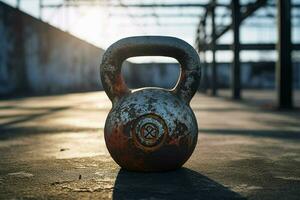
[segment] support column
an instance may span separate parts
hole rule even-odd
[[[209,87],[208,68],[208,63],[206,58],[207,42],[206,44],[207,39],[206,26],[206,18],[204,18],[200,21],[199,26],[199,33],[198,31],[199,42],[198,46],[199,52],[202,56],[203,67],[202,68],[202,79],[201,83],[202,89],[204,93],[207,93]]]
[[[216,96],[217,94],[218,81],[217,72],[216,60],[215,56],[216,52],[216,39],[215,22],[215,0],[212,0],[211,16],[212,24],[212,35],[211,33],[212,38],[211,45],[212,57],[212,61],[211,65],[212,69],[212,80],[211,84],[212,88],[212,96]]]
[[[278,98],[278,108],[293,108],[292,92],[293,88],[292,87],[293,78],[292,73],[292,63],[291,52],[292,48],[291,41],[291,0],[277,0],[278,18],[278,22],[277,26],[278,32],[278,39],[277,46],[278,60],[276,64],[276,82]]]
[[[207,93],[208,87],[208,80],[209,82],[208,78],[207,65],[208,63],[206,61],[206,51],[204,48],[203,53],[203,79],[202,77],[203,83],[203,92],[206,93]]]
[[[239,35],[240,31],[239,31],[241,19],[240,7],[240,3],[239,0],[232,0],[232,11],[233,39],[233,59],[231,75],[231,82],[232,98],[235,99],[240,99],[241,97],[241,91],[240,93],[241,88],[240,73],[241,75],[240,64],[240,39]]]
[[[16,8],[19,9],[20,9],[21,0],[17,0],[16,3]]]
[[[39,17],[38,15],[39,19],[42,19],[42,14],[43,4],[43,0],[39,0],[39,15],[38,13]]]

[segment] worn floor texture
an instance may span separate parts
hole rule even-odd
[[[300,115],[299,110],[289,111],[278,111],[244,102],[236,102],[227,100],[223,98],[214,98],[197,94],[191,104],[196,114],[199,125],[199,140],[194,153],[182,169],[174,171],[161,173],[135,173],[122,170],[110,157],[106,149],[103,136],[103,130],[105,119],[111,105],[105,94],[101,92],[12,99],[0,101],[0,199],[300,199]]]

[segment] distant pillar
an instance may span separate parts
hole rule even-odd
[[[38,15],[39,19],[42,19],[42,14],[43,4],[43,0],[39,0],[39,17]]]
[[[232,15],[233,35],[233,59],[231,75],[231,82],[232,98],[235,99],[240,99],[241,97],[241,91],[240,93],[241,88],[240,73],[241,75],[240,64],[240,39],[239,35],[240,31],[239,31],[241,19],[240,8],[240,4],[239,0],[232,0]]]
[[[216,60],[215,56],[216,52],[216,39],[215,22],[215,0],[212,0],[211,16],[212,24],[212,41],[211,45],[212,55],[212,84],[211,82],[212,90],[212,96],[216,96],[217,94],[218,81],[217,72]]]
[[[202,42],[200,38],[200,41],[202,45],[199,49],[202,50],[203,58],[203,69],[202,82],[203,92],[206,93],[209,87],[208,69],[208,63],[206,58],[207,42],[206,44],[207,39],[206,26],[206,18],[202,19],[204,20],[201,20],[199,25],[203,32],[201,33],[203,33],[202,38]]]
[[[277,0],[278,18],[278,39],[277,46],[278,60],[276,66],[276,82],[278,98],[278,104],[279,108],[293,108],[292,92],[293,88],[292,87],[293,78],[292,73],[292,62],[291,53],[292,49],[291,40],[291,0]]]
[[[207,51],[203,50],[203,79],[202,77],[203,82],[202,80],[203,86],[203,92],[206,93],[208,88],[208,76],[207,67],[206,56],[206,52]]]
[[[20,6],[21,0],[17,0],[16,3],[16,8],[19,9],[20,9]]]

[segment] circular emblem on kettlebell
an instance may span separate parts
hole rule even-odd
[[[167,131],[168,131],[166,124],[163,119],[159,116],[155,114],[147,114],[140,117],[136,120],[132,129],[133,137],[134,140],[137,146],[145,150],[154,150],[158,148],[162,144],[165,139],[167,135]]]

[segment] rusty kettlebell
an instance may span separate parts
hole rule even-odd
[[[113,159],[124,169],[135,171],[159,171],[172,170],[180,167],[188,160],[195,148],[197,142],[198,132],[198,128],[196,118],[189,104],[192,98],[196,92],[200,81],[200,61],[198,55],[192,46],[182,40],[173,37],[155,36],[140,36],[138,37],[131,37],[122,39],[111,45],[104,53],[100,69],[102,83],[105,91],[112,102],[112,108],[107,117],[104,132],[106,145]],[[124,60],[134,56],[166,56],[176,58],[181,66],[181,70],[180,77],[175,87],[171,90],[159,88],[148,87],[132,91],[127,87],[121,74],[121,67]]]

